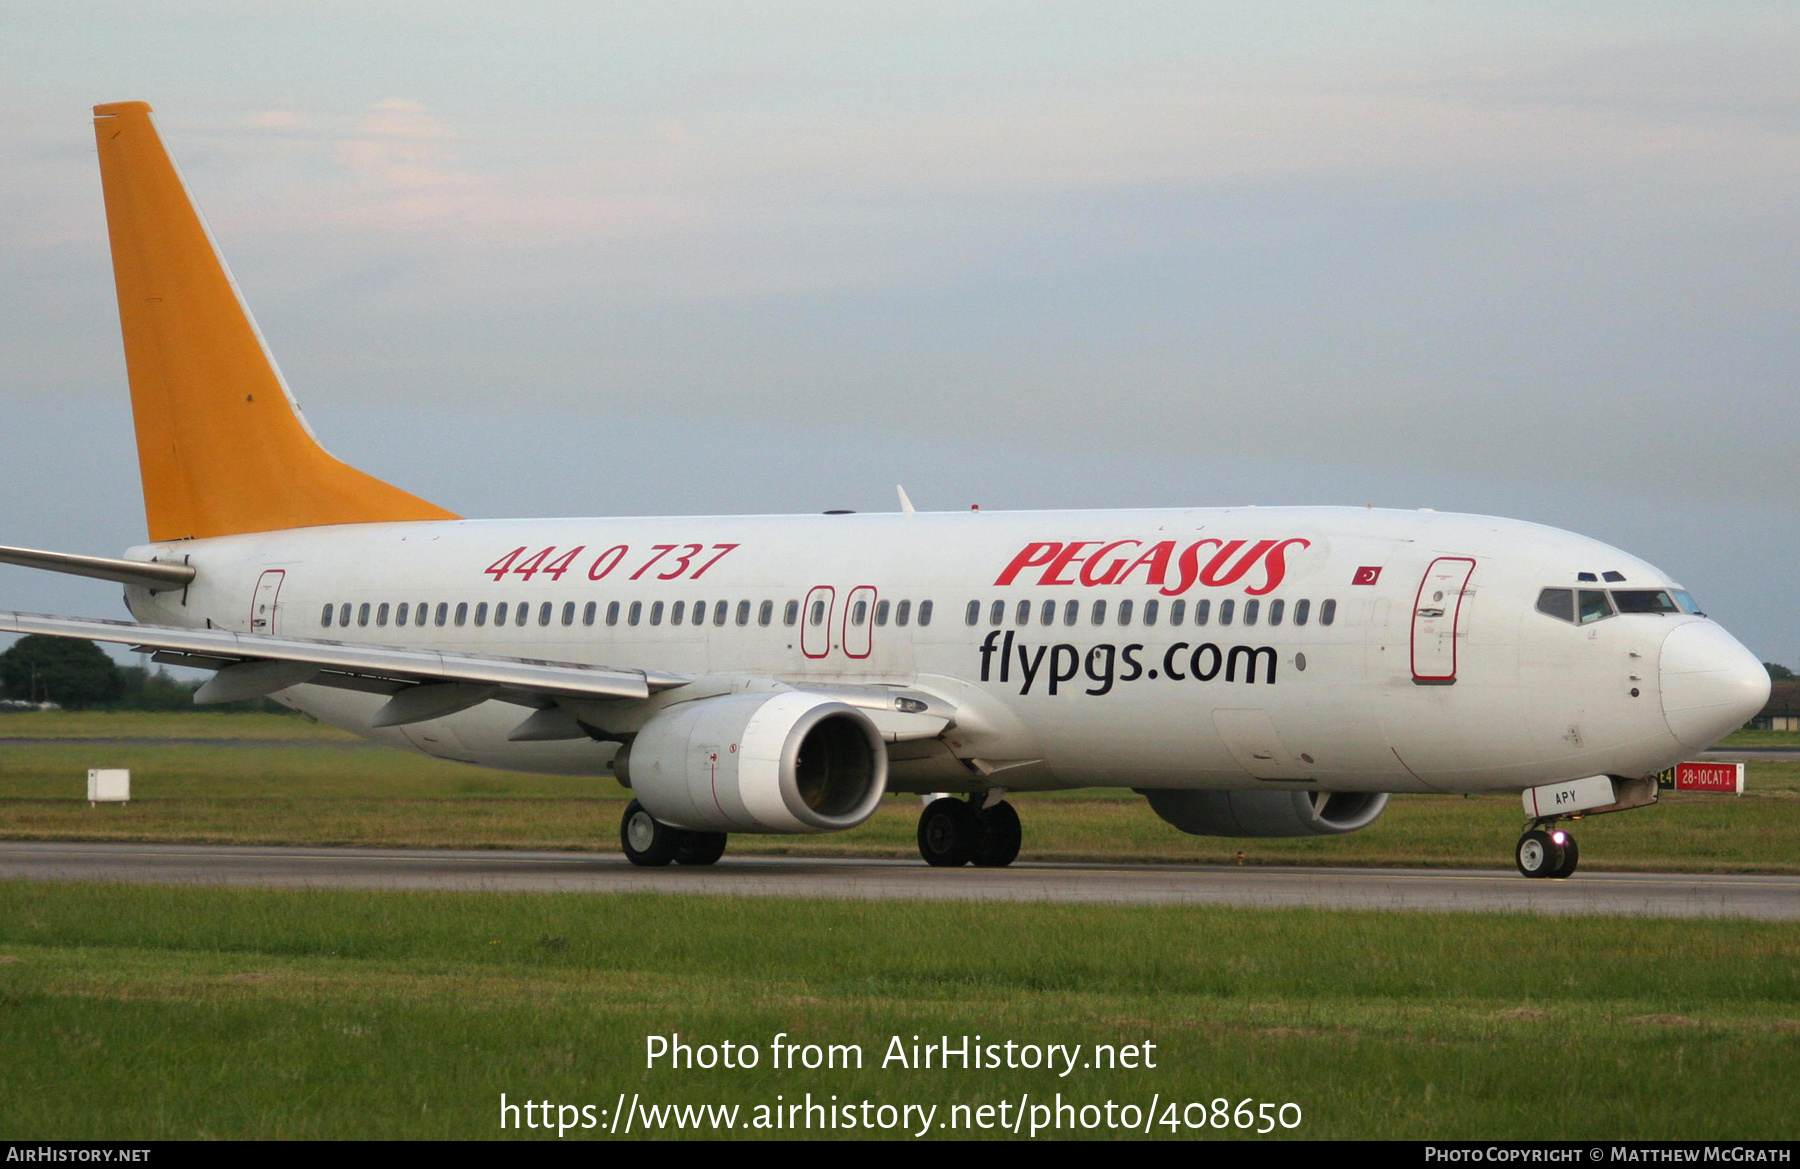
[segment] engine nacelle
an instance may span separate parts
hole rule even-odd
[[[720,696],[672,705],[652,716],[613,765],[649,814],[670,825],[700,832],[815,833],[855,828],[873,815],[885,793],[888,770],[886,746],[874,723],[859,710],[818,694],[781,691]]]
[[[1184,832],[1195,835],[1229,837],[1292,837],[1338,835],[1366,828],[1380,816],[1389,798],[1386,793],[1346,792],[1174,790],[1140,790],[1159,817]]]

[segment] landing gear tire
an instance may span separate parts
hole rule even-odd
[[[677,864],[703,866],[716,863],[726,850],[729,836],[725,833],[688,831],[681,834],[682,838],[675,850],[674,859]]]
[[[1563,863],[1550,875],[1556,879],[1568,878],[1576,870],[1579,858],[1579,846],[1573,835],[1565,832],[1560,834],[1563,838],[1562,846],[1563,850]]]
[[[977,813],[982,836],[973,858],[975,867],[1006,867],[1017,858],[1022,842],[1022,829],[1019,817],[1012,805],[1004,800]]]
[[[934,867],[962,867],[975,858],[982,842],[981,824],[976,812],[966,801],[945,796],[932,802],[921,813],[917,833],[919,851],[928,864]]]
[[[642,867],[657,867],[666,866],[677,857],[677,852],[688,833],[661,823],[649,814],[638,801],[633,800],[626,808],[621,820],[620,833],[621,846],[628,860],[634,865]]]
[[[1523,833],[1516,846],[1515,853],[1516,865],[1521,874],[1528,878],[1545,878],[1561,875],[1559,871],[1566,862],[1566,850],[1554,840],[1549,832],[1535,828]]]

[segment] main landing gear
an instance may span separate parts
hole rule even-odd
[[[623,814],[620,829],[621,846],[631,864],[643,867],[661,867],[673,862],[685,865],[710,865],[719,860],[727,847],[727,833],[689,831],[664,824],[649,814],[638,801],[632,800]]]
[[[1515,849],[1516,865],[1521,874],[1529,878],[1566,878],[1575,871],[1579,858],[1579,847],[1573,835],[1565,830],[1555,828],[1555,820],[1533,822],[1520,838]]]
[[[933,867],[959,867],[972,863],[978,867],[1006,867],[1016,859],[1022,842],[1022,829],[1016,810],[1004,799],[984,807],[985,797],[977,796],[966,801],[952,797],[937,798],[925,807],[919,819],[917,837],[920,854]]]

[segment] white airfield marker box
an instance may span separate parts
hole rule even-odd
[[[130,795],[130,769],[89,769],[87,784],[87,797],[91,804],[102,802],[128,802]]]

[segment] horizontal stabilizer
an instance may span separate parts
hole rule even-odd
[[[188,565],[147,562],[0,546],[0,563],[110,581],[142,587],[152,592],[169,591],[185,588],[195,577],[197,571]]]

